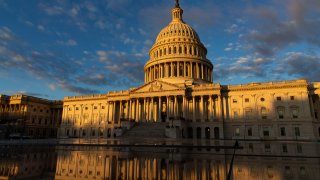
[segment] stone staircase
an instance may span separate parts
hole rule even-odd
[[[138,123],[132,128],[124,133],[121,137],[122,138],[165,138],[165,128],[167,124],[167,123],[160,122],[154,123],[146,123],[148,122],[140,123],[142,122]]]

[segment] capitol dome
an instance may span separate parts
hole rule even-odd
[[[176,1],[176,5],[172,10],[172,20],[169,25],[163,28],[158,35],[154,44],[149,52],[150,60],[146,63],[144,68],[145,74],[145,83],[147,83],[158,79],[172,83],[182,84],[189,83],[195,84],[212,82],[212,72],[213,66],[211,62],[206,58],[207,50],[201,42],[198,35],[194,29],[183,21],[182,17],[183,11],[180,7],[178,1]]]

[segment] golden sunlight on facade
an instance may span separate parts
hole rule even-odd
[[[0,95],[0,138],[9,136],[12,138],[21,138],[23,135],[27,138],[33,138],[31,137],[40,138],[55,138],[57,135],[57,131],[61,123],[62,111],[62,101],[52,101],[35,97],[23,95],[16,95],[12,96]]]
[[[123,91],[111,91],[104,94],[86,96],[64,97],[63,104],[62,124],[58,134],[59,138],[98,138],[127,137],[159,137],[182,138],[213,139],[280,139],[311,140],[320,139],[319,119],[320,107],[319,103],[320,83],[310,83],[305,80],[299,80],[231,85],[222,85],[212,82],[212,76],[213,64],[206,58],[207,50],[201,42],[195,30],[183,21],[182,17],[183,11],[176,1],[176,5],[172,10],[172,21],[164,28],[160,32],[149,52],[150,58],[144,66],[144,82],[142,86]]]

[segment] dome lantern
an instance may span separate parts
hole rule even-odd
[[[183,11],[180,7],[179,2],[179,0],[176,0],[176,2],[175,6],[172,10],[172,20],[175,21],[182,21],[182,17]]]

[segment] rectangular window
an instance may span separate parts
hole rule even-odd
[[[288,145],[284,144],[282,146],[282,151],[285,153],[289,152],[288,151],[287,146]]]
[[[233,99],[233,103],[237,103],[237,100],[235,99]]]
[[[296,127],[294,128],[295,132],[295,136],[298,137],[300,136],[300,131],[299,127]]]
[[[302,153],[302,148],[301,144],[297,144],[297,153]]]
[[[79,110],[78,106],[77,108],[76,106],[76,110]]]
[[[294,100],[294,96],[290,96],[290,100]]]
[[[245,115],[246,119],[251,119],[252,117],[252,110],[250,109],[246,109],[245,111]]]
[[[234,111],[234,119],[238,119],[238,112],[236,111]]]
[[[249,98],[245,98],[245,102],[249,102]]]
[[[281,97],[279,96],[275,99],[277,99],[277,101],[281,101]]]
[[[305,167],[301,166],[303,167],[300,167],[300,176],[305,176],[306,174],[306,172]]]
[[[236,128],[235,129],[235,136],[240,136],[240,128],[238,127]]]
[[[250,128],[252,127],[248,128],[248,136],[252,136],[252,128]]]
[[[281,136],[286,136],[286,134],[285,127],[282,127],[280,128]]]
[[[316,112],[313,114],[315,115],[315,119],[318,119],[318,113]]]
[[[263,135],[266,137],[270,136],[269,135],[269,129],[267,127],[263,129]]]
[[[268,144],[265,144],[265,152],[271,152],[271,148],[270,144],[266,143]]]
[[[279,119],[283,119],[284,117],[284,112],[283,108],[278,108],[278,115]]]
[[[292,118],[298,118],[298,110],[296,109],[292,109]]]
[[[253,144],[251,143],[249,143],[249,151],[252,152],[253,152]]]

